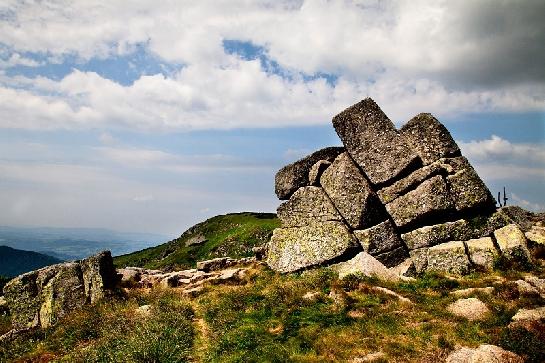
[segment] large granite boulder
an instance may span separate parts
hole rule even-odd
[[[363,176],[347,153],[341,153],[334,161],[323,173],[320,179],[320,183],[331,200],[340,213],[352,229],[363,228],[377,223],[384,219],[384,208],[369,183]]]
[[[410,250],[426,247],[430,247],[434,245],[454,240],[465,240],[470,239],[472,235],[472,231],[467,221],[462,219],[456,221],[443,223],[429,226],[425,226],[411,231],[401,235],[401,237]]]
[[[326,160],[332,162],[340,153],[344,152],[344,148],[340,147],[327,147],[311,154],[295,162],[284,167],[276,174],[275,181],[275,192],[280,200],[286,200],[299,188],[309,185],[309,171],[315,163],[321,160]]]
[[[409,147],[404,138],[400,136],[394,125],[374,101],[367,98],[348,108],[333,118],[333,126],[351,156],[362,169],[373,184],[382,184],[392,180],[402,173],[413,168],[420,163],[418,156]]]
[[[428,113],[421,113],[413,118],[403,126],[400,132],[413,150],[414,149],[425,165],[430,164],[441,158],[456,156],[460,155],[460,150],[445,126],[440,123],[435,117]]]
[[[276,271],[283,272],[290,272],[325,263],[341,256],[357,246],[357,242],[354,236],[344,224],[340,222],[333,221],[313,224],[308,226],[275,229],[269,245],[269,250],[267,256],[267,264]]]
[[[470,262],[466,253],[464,243],[460,241],[451,242],[440,244],[432,247],[428,249],[427,270],[428,271],[458,275],[463,275],[468,273],[470,269]]]
[[[61,318],[73,310],[86,304],[94,303],[110,292],[117,282],[117,277],[110,251],[105,251],[84,260],[53,265],[21,275],[11,280],[4,288],[5,297],[12,315],[12,324],[14,328],[19,329],[34,327],[40,327],[44,328],[54,324]]]
[[[289,200],[281,204],[277,210],[277,214],[284,227],[298,227],[316,223],[331,221],[339,221],[343,220],[322,188],[313,186],[309,186],[300,188],[291,196]]]
[[[486,186],[472,167],[470,167],[459,171],[454,174],[447,177],[447,181],[455,204],[456,210],[460,211],[464,211],[477,208],[490,210],[493,209],[495,204],[494,199]]]

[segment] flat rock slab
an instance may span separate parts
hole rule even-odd
[[[391,271],[372,256],[365,252],[360,252],[350,260],[332,265],[331,267],[334,271],[338,272],[341,279],[350,274],[361,274],[368,277],[376,277],[380,279],[391,281],[396,281],[400,280],[400,277]]]
[[[357,241],[344,224],[339,222],[327,222],[310,226],[286,228],[279,228],[275,229],[269,245],[269,249],[267,257],[267,263],[273,269],[280,272],[290,272],[325,263],[342,255],[357,245]]]
[[[421,113],[410,120],[402,127],[400,133],[407,141],[410,146],[418,154],[425,165],[430,164],[441,158],[460,155],[460,149],[444,125],[439,122],[435,117],[428,113]]]
[[[283,203],[278,207],[277,214],[281,222],[283,227],[300,227],[308,225],[330,221],[342,221],[342,218],[322,188],[313,186],[307,186],[299,189],[291,196],[289,200]]]
[[[384,209],[377,196],[370,184],[364,177],[347,153],[341,153],[334,161],[324,172],[320,178],[320,182],[323,188],[337,209],[353,230],[356,229],[369,226],[374,224],[385,218],[382,212]]]
[[[466,244],[469,255],[470,260],[472,264],[480,270],[487,271],[491,271],[494,267],[494,263],[497,259],[499,257],[499,253],[496,248],[493,241],[490,237],[485,237],[478,239],[471,239],[464,242]]]
[[[445,243],[429,248],[428,250],[427,271],[431,271],[457,275],[464,275],[469,273],[470,266],[470,262],[465,252],[465,247],[463,242],[459,241],[453,241],[451,242]]]
[[[466,298],[464,299],[460,299],[453,303],[447,306],[447,310],[454,315],[465,318],[471,321],[481,320],[485,320],[489,316],[490,312],[489,308],[483,302],[476,298]]]
[[[390,181],[406,170],[412,168],[420,162],[419,158],[410,148],[403,137],[399,135],[394,125],[372,99],[367,98],[348,108],[333,118],[333,126],[351,156],[362,169],[373,184],[380,184]]]
[[[363,230],[356,230],[353,232],[364,251],[374,256],[403,246],[403,243],[399,237],[392,222],[389,219],[377,225]]]
[[[471,239],[472,232],[466,220],[461,219],[456,221],[422,227],[401,235],[401,237],[409,249],[414,249],[426,247],[430,247],[434,245],[450,241],[459,240],[457,241]]]
[[[526,238],[524,234],[516,224],[510,224],[495,231],[494,230],[494,235],[503,256],[508,259],[523,262],[531,261],[531,257],[526,244]]]
[[[456,350],[449,355],[446,360],[446,363],[523,363],[524,359],[516,354],[493,345],[481,345],[477,348],[468,348],[464,347]]]
[[[453,209],[453,204],[446,184],[444,180],[441,176],[436,176],[424,182],[420,186],[404,195],[387,204],[386,209],[391,216],[398,227],[403,227],[416,222],[423,221],[430,216],[434,216]]]
[[[345,151],[343,147],[328,147],[315,152],[295,162],[284,167],[278,171],[275,177],[275,192],[280,200],[286,200],[299,188],[309,185],[309,181],[308,178],[310,170],[315,163],[321,160],[333,161],[339,154]]]

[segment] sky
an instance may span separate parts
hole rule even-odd
[[[448,1],[235,1],[22,1],[0,0],[0,221],[0,225],[25,226],[88,227],[178,235],[188,227],[216,214],[245,211],[274,211],[279,203],[274,193],[274,175],[279,168],[315,150],[340,143],[330,121],[333,116],[367,96],[373,98],[398,127],[420,112],[431,112],[445,124],[494,195],[505,186],[510,203],[535,211],[545,211],[545,3],[541,0],[509,1],[494,0]]]

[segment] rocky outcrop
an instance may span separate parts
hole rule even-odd
[[[491,270],[500,256],[529,262],[532,258],[526,246],[526,237],[516,226],[507,210],[495,210],[495,201],[484,183],[460,150],[445,126],[430,114],[419,114],[398,130],[373,100],[368,98],[348,108],[333,118],[333,125],[345,148],[325,148],[281,169],[277,174],[275,188],[280,199],[290,198],[277,209],[283,227],[276,230],[269,245],[268,265],[277,271],[291,272],[319,265],[347,262],[359,249],[389,268],[404,263],[418,273],[433,271],[451,274],[466,274],[473,270]],[[535,231],[536,227],[528,235],[537,240]]]
[[[81,261],[70,262],[54,265],[21,275],[11,280],[4,288],[4,294],[12,316],[12,324],[15,329],[38,327],[44,328],[54,324],[61,318],[73,310],[87,304],[94,303],[110,293],[117,283],[117,277],[110,252],[105,251]]]
[[[524,359],[516,354],[493,345],[484,344],[476,348],[471,348],[463,347],[456,350],[449,355],[446,360],[446,363],[477,363],[481,362],[508,363],[523,363]]]

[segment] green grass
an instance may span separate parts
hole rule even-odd
[[[136,266],[151,268],[189,268],[194,267],[197,261],[220,257],[229,257],[238,258],[252,255],[251,247],[263,245],[270,239],[273,230],[281,225],[275,214],[263,213],[251,213],[247,212],[216,216],[196,225],[185,232],[178,238],[164,244],[129,254],[115,257],[114,262],[117,267]],[[205,235],[207,242],[197,245],[185,246],[188,240],[197,235]]]

